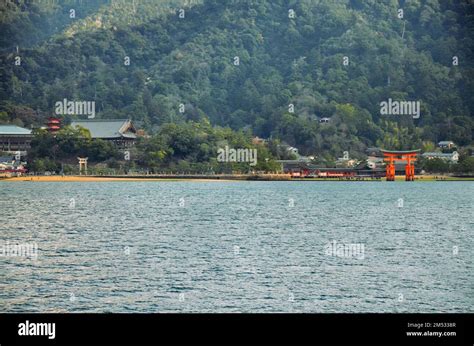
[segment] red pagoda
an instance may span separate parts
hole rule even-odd
[[[53,133],[57,132],[60,128],[60,119],[55,117],[49,117],[48,120],[47,125],[48,131]]]

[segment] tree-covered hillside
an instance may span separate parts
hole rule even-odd
[[[467,0],[413,0],[409,1],[347,0],[263,0],[145,1],[115,1],[109,0],[88,17],[74,21],[50,39],[30,48],[20,47],[20,52],[10,51],[1,56],[1,97],[0,120],[28,126],[41,123],[46,115],[54,113],[54,103],[64,98],[96,102],[97,117],[110,118],[131,117],[152,133],[166,123],[207,118],[214,124],[249,130],[257,136],[278,138],[300,148],[301,153],[336,156],[346,149],[356,154],[371,146],[399,149],[419,148],[440,140],[452,140],[461,146],[472,145],[473,135],[474,32],[473,3]],[[418,120],[409,115],[380,115],[380,103],[389,99],[421,102],[421,113]],[[2,42],[10,42],[5,33],[14,31],[13,24],[2,19]],[[330,117],[329,123],[319,123],[321,117]],[[21,58],[21,65],[14,64],[18,54]],[[24,5],[28,9],[41,5]]]
[[[18,46],[23,48],[32,46],[46,40],[70,25],[74,20],[84,18],[94,13],[99,9],[101,5],[105,4],[107,0],[86,1],[64,0],[60,1],[54,0],[39,0],[35,1],[27,0],[4,0],[0,2],[0,51],[5,53],[14,49]],[[75,12],[70,12],[72,8]]]

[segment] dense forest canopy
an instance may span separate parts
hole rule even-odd
[[[422,148],[441,140],[451,140],[461,146],[473,145],[474,5],[468,0],[410,0],[405,1],[351,0],[225,0],[182,1],[136,0],[78,1],[7,1],[1,6],[0,122],[10,122],[25,126],[39,126],[54,110],[54,104],[61,99],[95,101],[97,118],[131,118],[150,133],[158,133],[171,124],[200,123],[209,120],[211,124],[247,131],[263,138],[276,138],[299,148],[301,153],[336,157],[346,150],[357,156],[368,147],[377,146],[392,149]],[[380,103],[389,99],[421,102],[420,117],[380,114]],[[76,18],[70,18],[70,8],[76,9]],[[323,117],[331,118],[327,124],[318,122]],[[14,64],[19,55],[22,64]]]

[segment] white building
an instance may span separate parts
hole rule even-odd
[[[324,117],[320,119],[319,122],[320,123],[328,123],[330,122],[330,118],[326,117]]]
[[[422,157],[430,160],[431,159],[440,159],[448,161],[453,163],[457,163],[459,159],[459,155],[457,151],[455,151],[451,153],[431,152],[427,152],[422,154]]]
[[[450,149],[454,147],[455,147],[455,146],[454,142],[450,141],[441,141],[438,143],[438,147],[445,149]]]

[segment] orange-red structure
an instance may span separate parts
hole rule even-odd
[[[385,150],[381,149],[384,156],[384,160],[386,163],[386,181],[395,181],[395,172],[396,174],[395,163],[398,161],[406,162],[405,169],[405,181],[413,181],[415,176],[415,168],[414,164],[417,155],[420,151],[419,149],[415,150],[405,151],[397,151]]]
[[[58,131],[60,128],[60,119],[55,117],[49,117],[48,119],[47,128],[48,126],[48,131],[53,132],[53,133]]]

